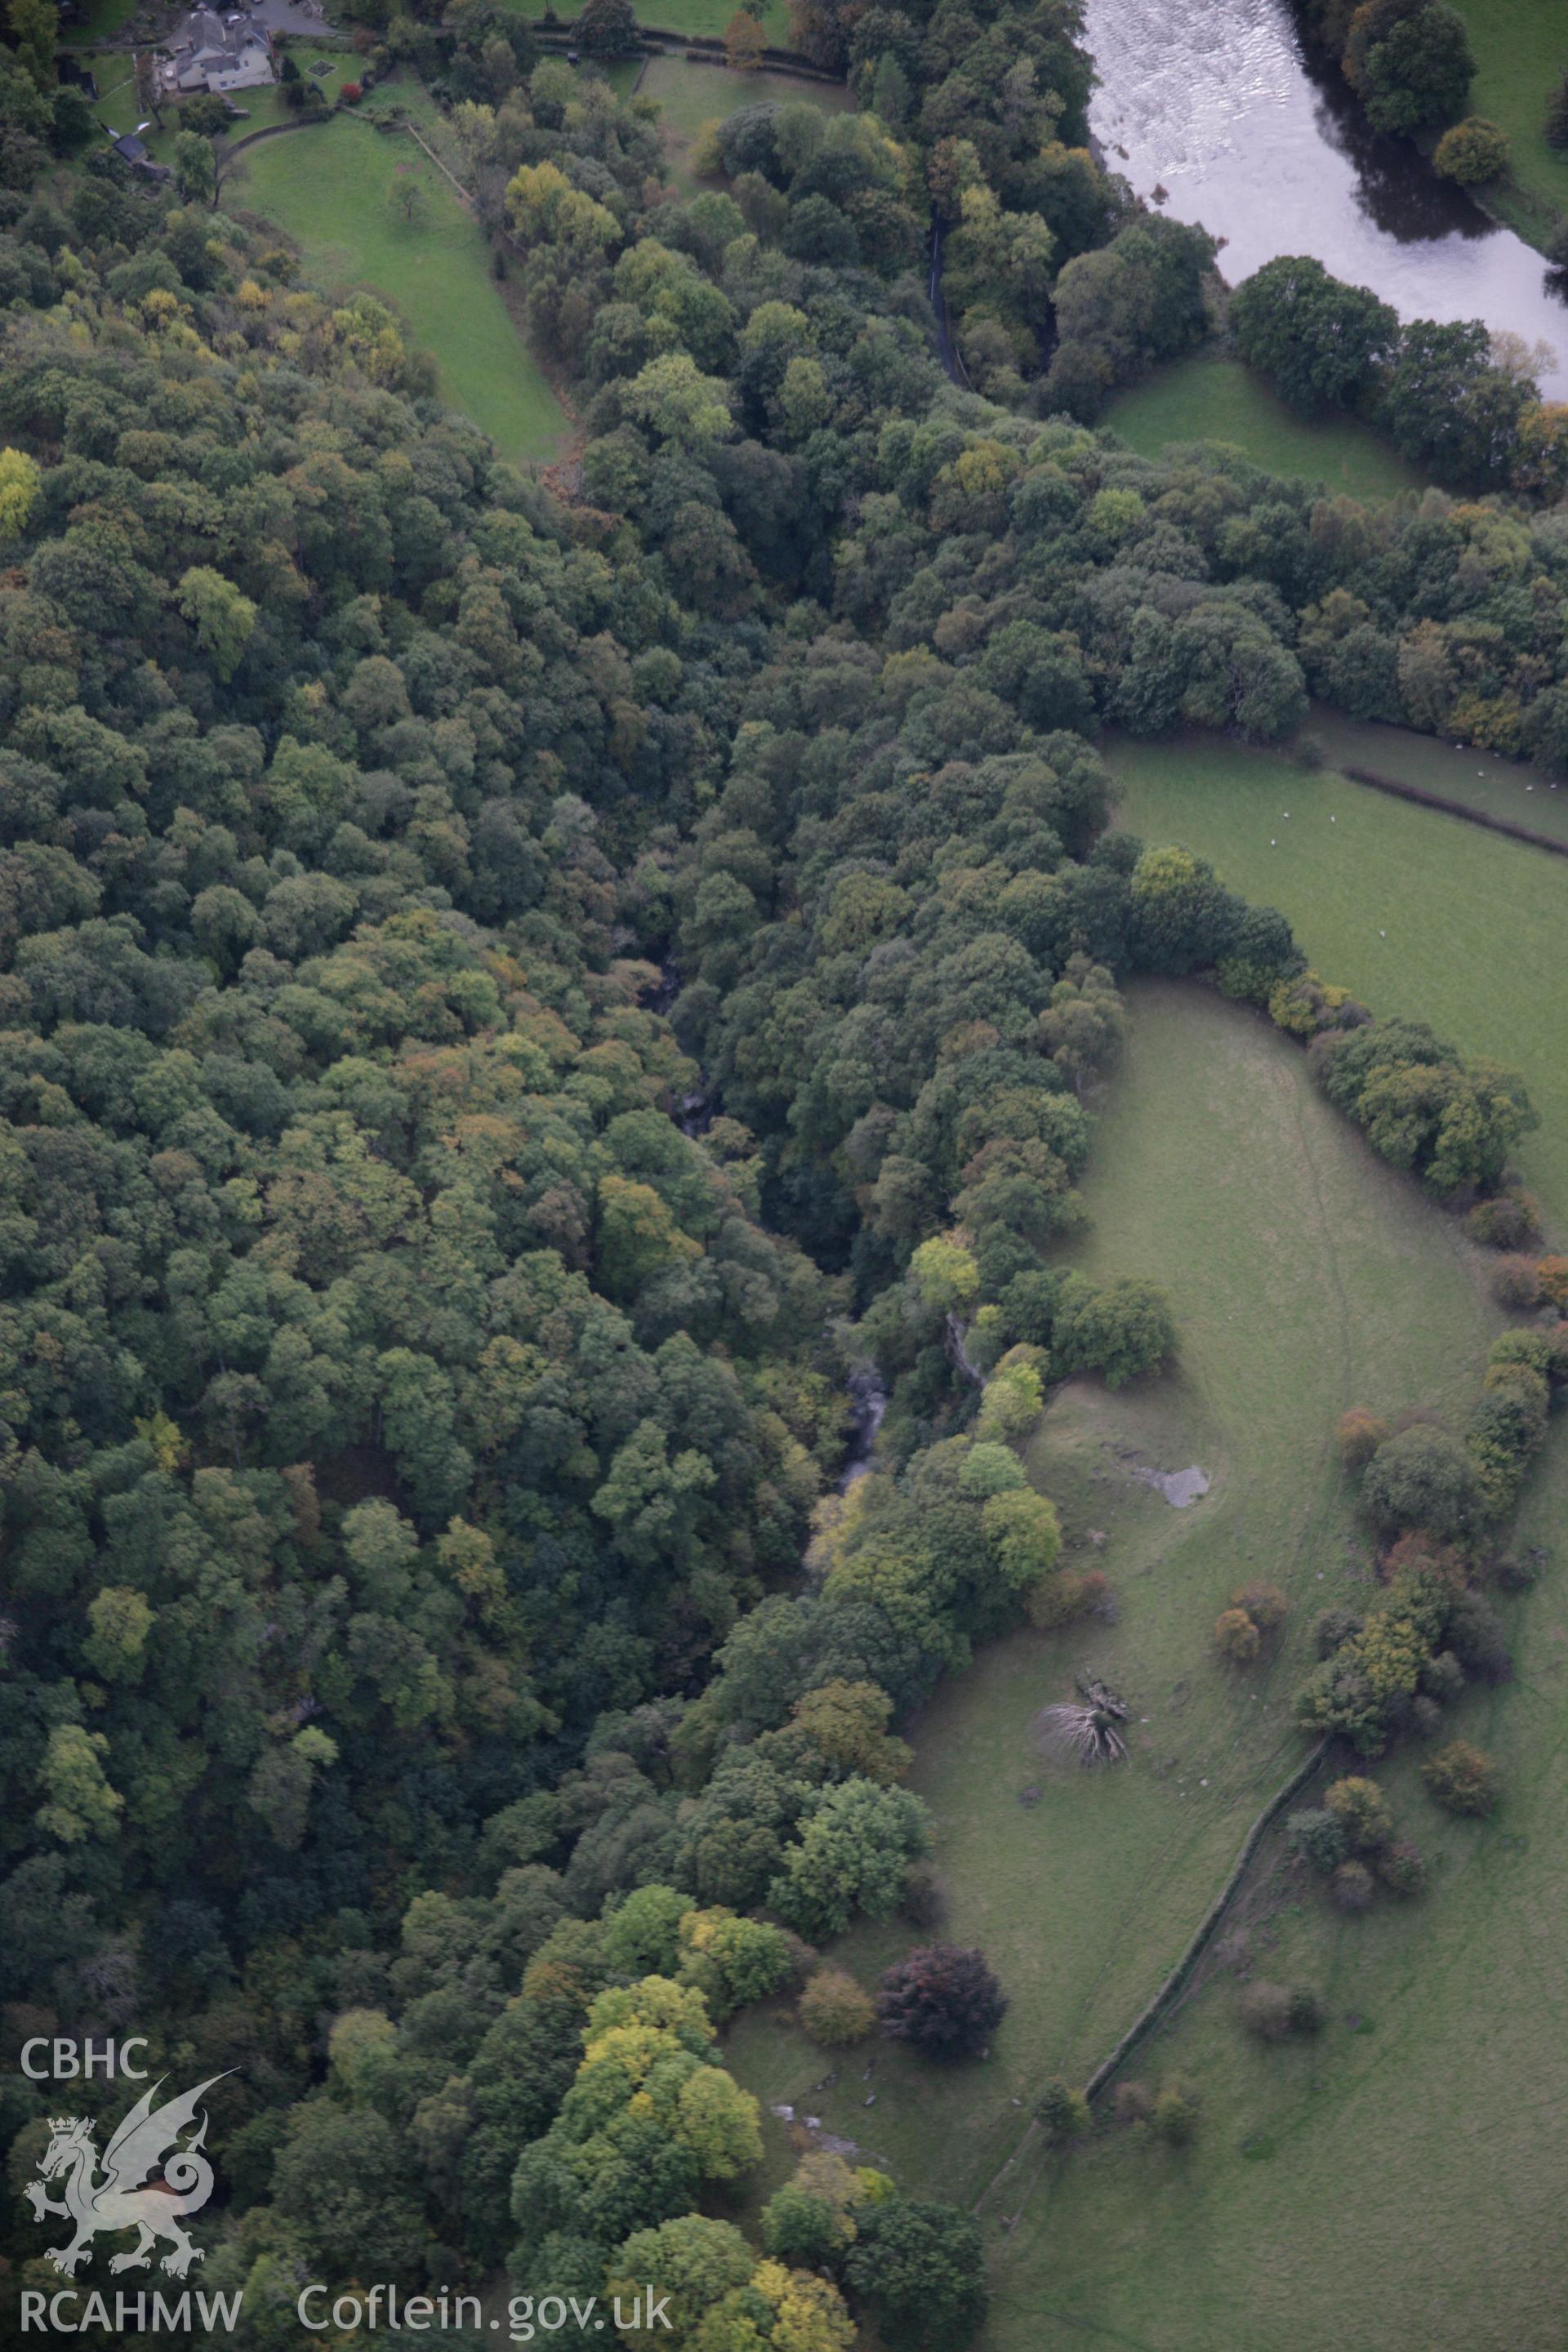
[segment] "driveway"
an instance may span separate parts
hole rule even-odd
[[[276,34],[319,37],[333,29],[328,24],[321,0],[258,0],[258,4],[246,12],[250,21]]]

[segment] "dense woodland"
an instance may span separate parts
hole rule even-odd
[[[94,153],[74,170],[23,67],[5,85],[0,629],[0,1172],[8,2032],[137,2030],[180,2082],[208,2076],[226,2196],[202,2284],[249,2284],[245,2342],[291,2342],[301,2281],[677,2285],[692,2352],[834,2352],[868,2315],[890,2347],[963,2344],[984,2305],[973,2225],[841,2164],[780,2192],[753,2246],[732,2221],[758,2126],[712,2036],[739,2004],[793,1984],[857,1912],[922,1921],[927,1830],[897,1724],[979,1638],[1097,1605],[1011,1448],[1063,1375],[1134,1379],[1180,1344],[1157,1288],[1088,1283],[1060,1263],[1130,973],[1205,973],[1313,1045],[1325,1087],[1387,1158],[1454,1202],[1496,1192],[1530,1110],[1518,1082],[1319,982],[1276,913],[1242,905],[1199,859],[1112,832],[1100,727],[1290,735],[1311,697],[1568,764],[1568,522],[1551,507],[1557,418],[1475,338],[1429,362],[1445,430],[1457,368],[1497,433],[1447,477],[1480,495],[1363,508],[1207,451],[1142,461],[1087,422],[1106,388],[1208,333],[1220,297],[1206,237],[1141,214],[1083,146],[1088,72],[1071,9],[942,7],[821,19],[868,110],[756,106],[726,128],[727,192],[671,199],[648,121],[475,5],[384,26],[385,52],[427,70],[524,261],[533,331],[577,383],[586,444],[569,499],[496,461],[373,299],[331,307],[260,222],[186,204]],[[1363,1705],[1369,1631],[1349,1628],[1308,1709],[1377,1746],[1460,1606],[1449,1558],[1408,1561],[1401,1660]],[[1560,1362],[1545,1346],[1514,1352],[1458,1472],[1450,1541],[1507,1508]],[[944,382],[921,286],[931,198],[951,210],[950,288],[979,394]],[[840,1496],[850,1368],[874,1362],[892,1397],[875,1472]],[[2,2096],[18,2179],[42,2148],[47,2094],[8,2075]],[[1295,298],[1244,328],[1311,375]],[[1415,349],[1375,318],[1352,398]],[[37,2232],[18,2231],[13,2262],[43,2281]]]

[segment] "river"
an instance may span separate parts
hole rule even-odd
[[[1100,77],[1090,108],[1091,125],[1108,160],[1146,200],[1165,190],[1165,210],[1226,240],[1220,265],[1233,285],[1283,252],[1314,255],[1338,278],[1371,288],[1405,318],[1483,319],[1491,329],[1552,346],[1554,364],[1537,371],[1544,393],[1568,398],[1568,310],[1541,256],[1436,175],[1413,144],[1374,134],[1337,70],[1307,59],[1288,0],[1087,0],[1085,37]]]

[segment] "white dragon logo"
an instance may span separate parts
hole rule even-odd
[[[208,2122],[204,2112],[195,2136],[182,2147],[177,2136],[195,2120],[201,2099],[221,2074],[155,2109],[152,2104],[163,2078],[143,2094],[120,2124],[103,2154],[101,2179],[91,2117],[50,2117],[51,2138],[39,2166],[39,2178],[26,2188],[37,2221],[56,2214],[72,2221],[76,2232],[69,2244],[47,2250],[47,2259],[60,2272],[70,2275],[90,2253],[96,2233],[136,2228],[140,2234],[135,2247],[110,2259],[111,2273],[147,2266],[156,2240],[169,2240],[172,2250],[162,2261],[161,2269],[179,2278],[205,2256],[178,2224],[206,2203],[214,2186],[214,2169],[201,2152]],[[64,2201],[51,2200],[44,2185],[65,2175]],[[163,2175],[157,2185],[143,2185],[155,2170]]]

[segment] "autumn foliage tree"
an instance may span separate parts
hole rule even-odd
[[[877,2021],[877,2007],[870,1995],[845,1969],[827,1965],[814,1972],[801,1993],[797,2006],[801,2025],[809,2039],[826,2048],[846,2047],[864,2039]]]
[[[985,2047],[1009,2004],[981,1950],[938,1944],[918,1948],[886,1971],[879,1983],[877,2008],[883,2032],[891,2039],[908,2042],[926,2054],[942,2059],[973,2057]]]
[[[577,44],[585,55],[602,58],[620,57],[637,49],[639,39],[636,13],[631,0],[586,0],[575,25]]]
[[[1421,1775],[1430,1793],[1444,1809],[1461,1815],[1484,1816],[1493,1811],[1500,1791],[1500,1775],[1494,1759],[1468,1741],[1456,1740],[1431,1754],[1424,1762]]]
[[[766,37],[763,27],[756,18],[743,9],[738,9],[726,26],[723,37],[726,63],[732,71],[751,73],[759,70],[766,43]]]

